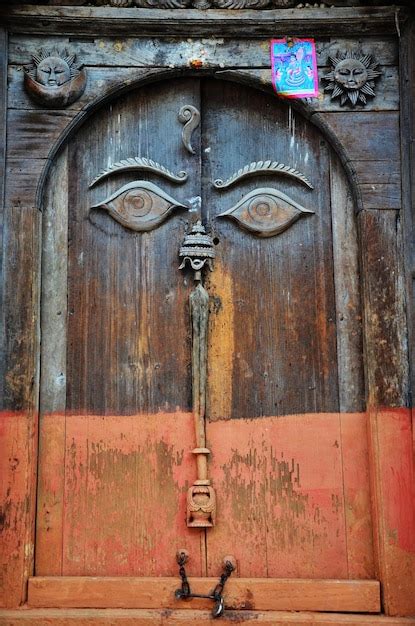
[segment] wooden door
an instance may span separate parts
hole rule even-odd
[[[102,108],[76,134],[57,159],[48,187],[44,227],[40,471],[35,575],[46,577],[90,576],[177,577],[176,550],[185,546],[191,555],[188,570],[191,576],[218,576],[224,554],[234,554],[238,564],[237,576],[243,578],[372,579],[374,574],[370,510],[356,232],[350,192],[340,164],[319,131],[283,101],[239,84],[190,77],[142,87]],[[191,400],[191,340],[188,302],[192,275],[178,271],[178,251],[189,225],[199,217],[213,232],[217,250],[214,270],[205,277],[210,299],[206,435],[211,453],[209,468],[218,499],[216,527],[205,531],[186,527],[186,491],[197,475],[191,451],[195,444]],[[103,209],[91,208],[109,198],[131,192],[123,187],[137,180],[154,185],[146,193],[167,194],[176,207],[148,232],[133,232]],[[261,212],[252,218],[252,192],[258,192],[261,206],[273,194],[306,210],[271,236],[264,236]],[[186,149],[178,114],[183,105],[194,105],[202,116],[190,139],[194,154]],[[257,219],[255,233],[243,220],[217,216],[241,202],[248,202],[250,218]],[[113,165],[134,157],[151,158],[156,164],[132,172]],[[375,582],[371,599],[360,605],[343,603],[341,610],[378,610],[379,589]],[[218,178],[225,181],[253,162],[252,171],[227,185],[213,184]],[[286,166],[267,168],[259,163],[270,159]],[[102,170],[107,174],[91,187]]]

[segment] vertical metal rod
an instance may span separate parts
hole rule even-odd
[[[216,508],[216,497],[208,476],[208,467],[207,458],[210,452],[206,447],[206,428],[205,424],[207,375],[207,352],[209,305],[209,295],[202,283],[202,270],[206,264],[212,270],[212,262],[215,256],[213,241],[199,220],[192,228],[191,232],[186,235],[179,254],[182,259],[181,270],[189,263],[194,272],[194,279],[197,284],[189,296],[190,313],[192,328],[192,403],[195,431],[196,447],[193,451],[197,458],[197,479],[187,493],[187,515],[186,519],[188,527],[205,528],[211,527],[215,524]]]

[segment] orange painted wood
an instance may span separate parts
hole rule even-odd
[[[34,467],[33,458],[36,439],[33,416],[24,412],[4,412],[0,412],[0,576],[0,606],[12,607],[17,606],[25,600],[26,577],[29,573],[34,549],[32,532],[33,532],[31,509],[34,490]]]
[[[377,575],[382,582],[385,611],[391,615],[415,615],[415,482],[413,456],[411,409],[373,409],[369,414],[369,430],[370,452],[375,518],[375,543],[378,567]]]
[[[0,606],[16,607],[25,601],[27,579],[33,571],[35,508],[37,455],[38,393],[38,318],[39,278],[38,274],[40,215],[39,211],[27,208],[23,210],[19,207],[8,207],[4,213],[3,262],[3,285],[9,285],[5,288],[0,306],[3,327],[0,332],[0,426]]]
[[[104,609],[25,609],[21,610],[11,610],[0,612],[1,626],[17,626],[21,624],[33,626],[118,626],[158,626],[169,624],[176,626],[197,626],[201,624],[208,626],[215,626],[222,621],[212,619],[209,611],[186,610]],[[226,621],[232,624],[248,624],[267,626],[282,626],[289,625],[298,626],[305,624],[312,626],[339,626],[343,625],[358,626],[415,626],[415,618],[398,618],[370,615],[304,612],[280,612],[236,611],[230,610],[226,612]]]
[[[209,576],[218,576],[221,560],[226,553],[236,556],[240,576],[334,578],[374,578],[373,565],[365,415],[329,413],[267,417],[209,422],[207,426],[208,447],[213,451],[210,472],[218,497],[218,525],[207,534]]]
[[[369,466],[367,435],[367,413],[349,413],[340,415],[341,444],[343,467],[344,501],[346,529],[346,537],[348,572],[349,578],[374,578],[373,537],[373,528],[370,495]]]
[[[138,576],[175,575],[177,571],[176,552],[179,548],[186,548],[192,556],[188,571],[192,575],[204,575],[201,547],[203,535],[188,530],[185,523],[187,486],[196,478],[196,468],[191,451],[195,446],[192,414],[182,412],[122,416],[66,415],[64,519],[63,524],[63,575]],[[60,416],[55,427],[60,430]]]
[[[65,415],[55,415],[42,415],[39,421],[39,437],[40,445],[39,454],[49,462],[39,464],[38,483],[38,504],[36,534],[36,574],[62,575],[62,549],[64,506],[65,454]]]
[[[199,608],[211,608],[211,600],[194,599],[190,602],[175,600],[174,593],[181,583],[177,577],[154,578],[112,577],[34,577],[29,580],[28,602],[31,607],[114,608],[168,608],[172,609]],[[232,578],[226,583],[225,602],[227,608],[257,610],[310,610],[376,613],[380,611],[380,587],[378,581],[327,580],[257,579]],[[210,593],[217,582],[217,578],[193,578],[189,580],[194,593]]]

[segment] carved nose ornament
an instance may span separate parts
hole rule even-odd
[[[188,264],[194,272],[194,279],[198,284],[189,296],[192,331],[192,396],[195,431],[196,447],[193,451],[197,459],[197,479],[188,491],[186,521],[188,527],[201,528],[207,528],[215,525],[216,515],[216,496],[208,477],[208,466],[207,459],[210,452],[206,445],[205,422],[207,358],[207,338],[209,307],[209,295],[202,283],[202,270],[206,265],[212,272],[215,253],[212,237],[206,233],[205,228],[199,220],[185,236],[179,251],[179,256],[182,260],[179,269],[184,269]]]

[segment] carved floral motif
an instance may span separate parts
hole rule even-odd
[[[31,64],[25,66],[24,84],[28,95],[41,105],[51,108],[62,108],[69,105],[81,96],[85,89],[86,81],[86,75],[81,65],[77,64],[75,55],[67,52],[60,53],[59,51],[42,49],[38,54],[33,56]]]
[[[329,83],[325,86],[325,91],[331,92],[331,99],[340,98],[340,105],[346,104],[348,100],[353,107],[358,103],[364,105],[367,103],[367,97],[373,97],[376,95],[374,90],[375,84],[375,80],[379,78],[381,72],[378,68],[378,63],[374,61],[371,55],[363,55],[349,51],[342,53],[337,53],[337,56],[330,56],[329,61],[332,65],[332,70],[322,78]]]

